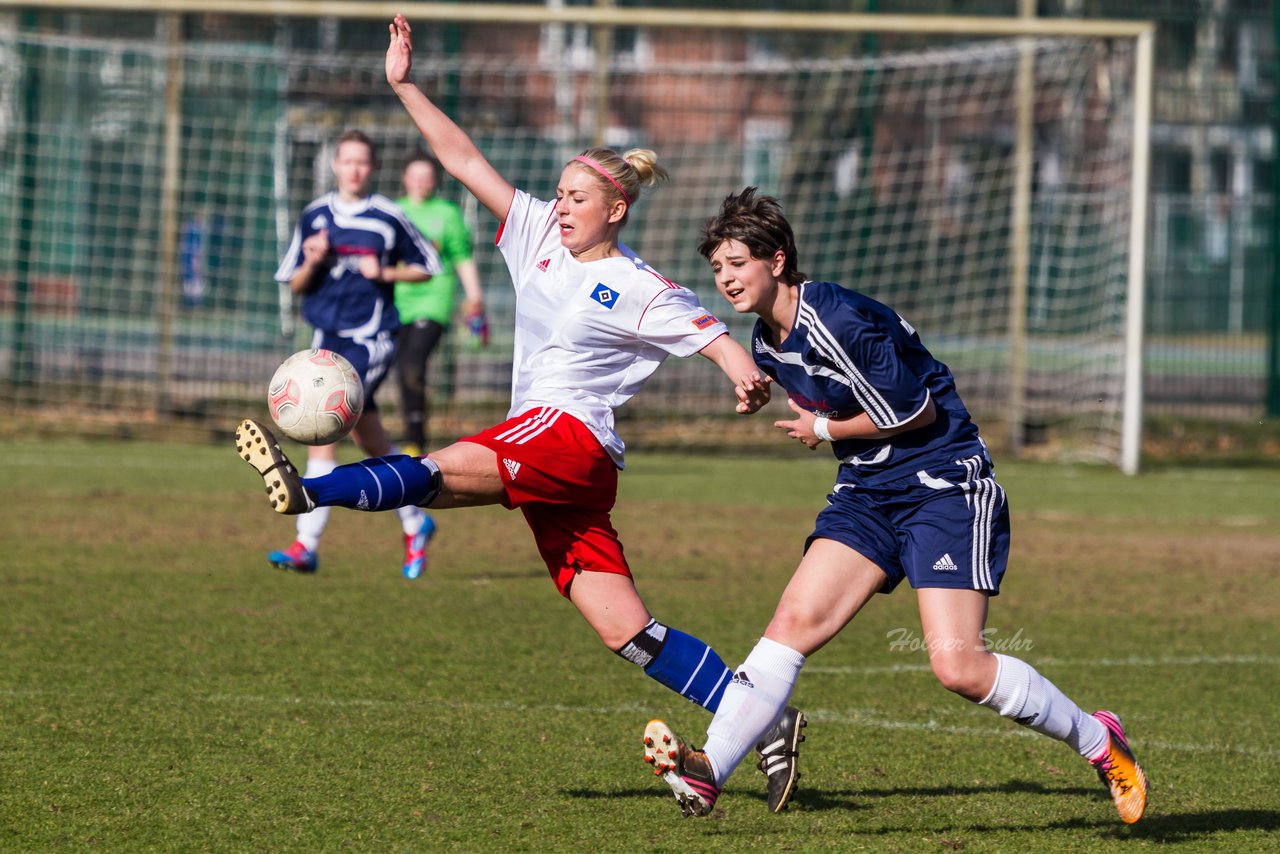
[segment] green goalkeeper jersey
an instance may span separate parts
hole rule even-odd
[[[395,288],[395,302],[402,324],[408,324],[420,320],[433,320],[448,328],[454,311],[458,281],[454,269],[456,264],[472,258],[472,237],[464,222],[461,210],[456,204],[436,196],[416,204],[405,197],[397,200],[397,204],[422,234],[434,244],[441,258],[443,270],[425,282],[397,282]]]

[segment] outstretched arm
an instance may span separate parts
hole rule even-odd
[[[429,99],[410,79],[412,60],[411,28],[403,15],[397,15],[389,27],[390,42],[386,55],[386,75],[389,83],[445,170],[462,184],[501,222],[505,222],[515,190],[487,160],[464,131]]]
[[[735,393],[738,399],[736,411],[741,414],[755,413],[770,400],[769,377],[761,374],[748,352],[727,334],[722,334],[698,352],[716,364],[735,385]]]

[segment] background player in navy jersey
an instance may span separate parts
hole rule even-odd
[[[374,510],[405,506],[444,508],[499,504],[522,512],[556,590],[573,605],[608,649],[644,670],[645,675],[713,712],[732,676],[715,650],[698,638],[656,621],[640,597],[611,517],[626,448],[616,429],[615,410],[634,396],[668,356],[703,356],[718,366],[736,395],[736,410],[746,415],[768,402],[769,388],[748,354],[691,291],[665,279],[620,242],[620,234],[644,188],[665,176],[652,150],[590,148],[565,163],[553,200],[540,200],[510,184],[481,153],[469,136],[411,81],[412,31],[401,15],[389,27],[386,78],[440,162],[498,220],[498,243],[516,292],[511,404],[506,421],[422,457],[390,456],[339,467],[327,476],[301,478],[266,427],[248,418],[237,429],[236,450],[261,476],[274,510],[293,514],[319,505]],[[797,735],[781,732],[769,741],[793,746],[775,758],[786,769],[794,765]],[[774,776],[770,778],[769,808],[785,808],[788,791],[775,796]],[[798,712],[779,724],[800,720]]]
[[[836,484],[763,636],[726,690],[701,751],[684,744],[662,721],[651,721],[644,736],[650,760],[662,765],[686,815],[708,813],[726,778],[783,711],[805,659],[831,640],[877,592],[889,592],[905,578],[916,590],[922,627],[934,674],[945,688],[1034,730],[1068,743],[1095,767],[1125,823],[1137,822],[1146,807],[1146,781],[1128,746],[1118,717],[1104,710],[1089,715],[1024,660],[988,651],[983,635],[990,597],[997,595],[1008,557],[1010,525],[1004,493],[994,478],[986,448],[958,393],[950,370],[931,356],[910,324],[885,305],[837,284],[810,280],[798,270],[794,233],[776,200],[749,189],[725,199],[720,211],[705,224],[699,251],[711,264],[719,291],[738,313],[756,313],[751,349],[760,368],[787,390],[794,417],[775,424],[811,449],[827,441],[840,464]]]
[[[338,352],[352,363],[364,384],[365,408],[351,436],[368,455],[383,455],[393,452],[380,418],[375,396],[395,358],[395,338],[401,323],[392,298],[395,282],[424,282],[442,268],[437,252],[390,200],[369,190],[377,163],[375,147],[369,137],[359,130],[348,130],[338,138],[332,165],[337,189],[311,202],[303,211],[275,277],[302,298],[302,316],[315,330],[311,346]],[[278,568],[313,573],[318,567],[317,548],[331,511],[319,508],[298,517],[296,540],[286,549],[269,553],[268,560]],[[399,508],[405,544],[404,575],[416,579],[423,567],[426,545],[435,525],[419,507]],[[307,472],[311,477],[327,474],[336,467],[336,445],[309,448]]]

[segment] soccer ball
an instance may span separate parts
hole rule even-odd
[[[362,412],[364,400],[363,386],[351,363],[339,354],[324,349],[312,349],[294,353],[277,368],[269,384],[267,400],[270,413],[275,423],[288,438],[307,445],[326,445],[338,441],[354,427]]]

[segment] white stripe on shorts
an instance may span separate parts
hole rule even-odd
[[[991,571],[990,550],[993,521],[1002,500],[1002,490],[992,477],[978,478],[983,462],[980,456],[955,461],[966,469],[966,482],[962,485],[966,495],[966,501],[973,513],[971,537],[971,576],[974,589],[983,590],[995,589]]]
[[[975,482],[974,523],[973,576],[976,589],[993,590],[995,586],[992,576],[990,550],[993,527],[993,522],[1003,498],[1001,489],[992,477],[986,477]]]
[[[499,441],[511,444],[524,444],[531,440],[554,424],[562,413],[561,410],[544,407],[520,423],[507,431],[494,437]]]

